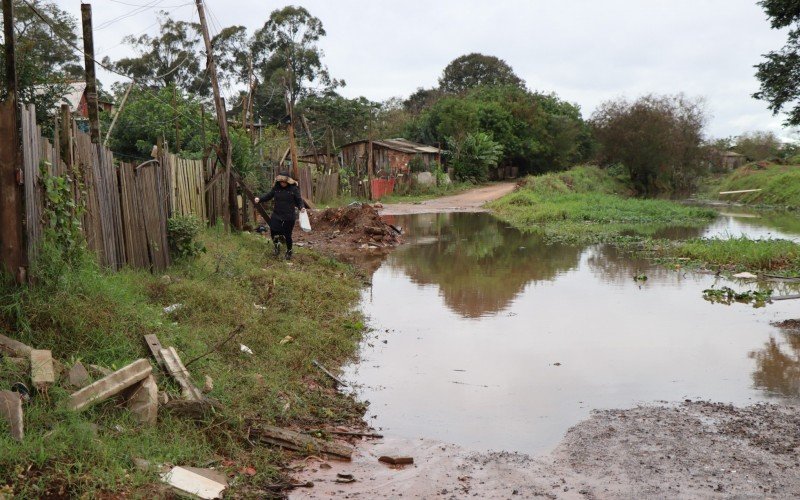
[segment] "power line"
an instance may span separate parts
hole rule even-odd
[[[145,11],[150,9],[163,2],[163,0],[152,0],[149,4],[135,8],[130,11],[115,18],[102,22],[94,28],[94,31],[98,31],[110,26],[115,23],[121,20],[128,18]]]

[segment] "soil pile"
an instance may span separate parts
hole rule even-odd
[[[321,211],[310,212],[312,232],[298,235],[298,240],[306,242],[311,246],[323,250],[329,249],[336,251],[371,250],[391,249],[401,243],[400,232],[382,220],[375,207],[368,204],[358,204],[336,208],[331,208]]]

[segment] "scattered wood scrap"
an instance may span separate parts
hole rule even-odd
[[[160,368],[165,369],[165,365],[164,360],[160,352],[163,348],[159,340],[155,334],[149,334],[144,336],[144,341],[157,363]]]
[[[343,386],[347,386],[347,384],[339,379],[328,370],[316,360],[313,360],[312,363],[330,378],[339,385]]]
[[[747,190],[743,190],[727,191],[719,192],[719,195],[738,194],[745,193],[759,192],[763,190],[761,189],[745,189]]]
[[[70,396],[68,406],[71,410],[78,411],[82,410],[94,404],[107,399],[135,385],[151,375],[152,371],[152,367],[149,361],[145,359],[140,359],[115,372],[107,376],[74,393]]]
[[[272,426],[259,425],[250,429],[250,438],[268,444],[306,453],[317,454],[324,454],[347,460],[351,460],[353,450],[350,446],[334,442],[328,442],[317,439],[304,434]]]

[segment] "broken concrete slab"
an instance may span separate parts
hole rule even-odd
[[[154,376],[151,374],[142,381],[132,387],[130,394],[127,399],[127,407],[141,424],[153,425],[157,422],[158,404],[158,387]]]
[[[40,389],[47,387],[55,382],[55,373],[51,350],[39,350],[35,349],[30,351],[30,358],[31,380],[33,386]]]
[[[25,344],[0,334],[0,349],[10,353],[16,356],[23,357],[29,357],[31,352],[33,348]]]
[[[22,399],[19,393],[5,390],[0,391],[0,417],[4,418],[9,424],[11,437],[18,441],[22,441],[24,437],[24,427],[23,420]]]
[[[94,375],[101,377],[105,377],[112,374],[113,372],[112,370],[98,365],[90,364],[89,369]]]
[[[79,389],[85,387],[91,383],[91,378],[88,372],[82,363],[79,361],[77,361],[68,372],[68,378],[70,385]]]
[[[73,410],[78,411],[82,410],[95,403],[100,402],[127,389],[140,382],[152,374],[152,367],[147,359],[140,359],[74,393],[70,396],[68,407]]]
[[[181,492],[195,496],[202,499],[208,499],[210,500],[220,498],[223,492],[227,487],[227,481],[223,482],[211,479],[192,470],[182,467],[174,467],[173,469],[162,475],[162,480],[177,490]]]
[[[160,351],[161,356],[164,361],[167,373],[175,379],[181,387],[183,396],[188,400],[201,401],[204,399],[202,392],[194,385],[190,378],[189,373],[183,364],[174,347],[164,349],[163,347]]]

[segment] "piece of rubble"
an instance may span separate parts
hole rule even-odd
[[[91,379],[89,373],[81,362],[77,361],[72,367],[69,371],[68,378],[70,385],[79,389],[84,387],[91,383]]]
[[[0,349],[10,353],[16,356],[23,357],[30,357],[30,352],[34,349],[29,346],[20,342],[0,334]]]
[[[240,344],[240,351],[251,355],[254,354],[252,350],[247,346],[243,344]]]
[[[757,279],[757,275],[747,272],[742,272],[735,274],[731,277],[741,279]]]
[[[152,374],[152,367],[148,360],[144,359],[140,359],[74,393],[70,397],[68,406],[71,410],[80,411],[95,403],[100,402],[125,390],[140,382]]]
[[[413,457],[402,456],[390,455],[384,455],[379,458],[379,461],[385,463],[393,465],[406,465],[415,463]]]
[[[163,308],[164,313],[169,314],[170,314],[182,308],[184,304],[177,303]]]
[[[209,393],[214,390],[214,385],[213,380],[210,376],[206,375],[203,388],[203,392],[205,393]]]
[[[96,375],[100,377],[105,377],[112,374],[113,372],[112,370],[102,366],[90,364],[89,369]]]
[[[157,420],[158,404],[158,387],[154,376],[151,374],[142,381],[132,387],[131,392],[127,398],[127,407],[134,415],[140,423],[154,426]]]
[[[10,430],[11,437],[18,441],[22,441],[24,437],[24,429],[22,403],[22,399],[19,393],[5,390],[0,391],[0,416],[8,421]]]
[[[162,405],[166,405],[170,400],[168,393],[163,391],[159,391],[157,396],[159,404]]]
[[[31,383],[38,389],[46,388],[55,382],[55,373],[51,350],[38,350],[34,349],[30,351]]]
[[[210,500],[220,498],[223,492],[227,487],[227,480],[225,476],[211,469],[202,469],[183,467],[176,467],[161,476],[163,481],[179,491],[203,499],[208,499]]]

